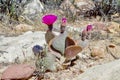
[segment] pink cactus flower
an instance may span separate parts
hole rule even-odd
[[[67,22],[67,19],[64,17],[63,19],[62,17],[61,24],[60,31],[61,29],[60,33],[64,33]]]
[[[87,31],[91,31],[93,28],[93,26],[91,25],[87,25],[86,29]]]
[[[67,19],[66,18],[62,18],[62,23],[66,23],[67,21]]]
[[[50,25],[55,24],[53,23],[57,20],[57,16],[52,14],[46,14],[48,15],[44,15],[42,18],[42,23],[47,24],[45,25]]]

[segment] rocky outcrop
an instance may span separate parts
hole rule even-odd
[[[20,22],[26,22],[30,24],[34,24],[38,22],[36,21],[39,21],[41,17],[40,15],[43,11],[44,10],[44,6],[42,4],[39,0],[32,0],[26,3],[28,4],[25,4],[25,7],[24,5],[23,10],[18,19],[19,19]],[[34,22],[35,21],[37,22]]]
[[[89,0],[75,0],[74,3],[75,6],[81,10],[88,10],[93,8],[94,6],[94,4],[92,0],[87,1]]]
[[[42,32],[33,32],[29,31],[27,32],[22,35],[20,35],[16,37],[8,37],[0,36],[0,63],[4,62],[5,63],[18,61],[16,62],[23,62],[25,60],[31,60],[29,59],[34,58],[34,55],[32,51],[32,47],[37,44],[43,46],[45,43],[44,34],[46,33]]]
[[[120,74],[119,76],[120,72],[120,60],[117,60],[115,61],[101,65],[98,65],[90,68],[83,73],[77,77],[71,80],[119,80],[120,78]]]
[[[24,11],[23,13],[26,14],[32,14],[33,15],[37,13],[42,12],[42,11],[44,8],[40,1],[38,0],[33,0],[25,6]]]
[[[79,16],[79,15],[84,13],[84,12],[93,8],[94,6],[94,5],[93,1],[89,0],[90,1],[86,0],[71,0],[73,1],[68,0],[64,0],[61,4],[60,7],[63,11],[60,12],[63,13],[67,12],[67,15],[71,17],[72,16]]]
[[[31,30],[33,30],[33,26],[32,26],[25,24],[20,24],[16,26],[15,29],[16,32],[25,32]]]
[[[71,0],[64,0],[60,6],[60,7],[65,15],[65,12],[69,12],[66,14],[70,16],[71,15],[75,16],[73,15],[76,15],[77,10],[74,5],[69,1]]]
[[[5,80],[10,79],[10,80],[13,79],[27,79],[31,77],[32,76],[34,71],[35,71],[35,67],[32,66],[27,64],[16,64],[9,66],[3,73],[1,79]]]

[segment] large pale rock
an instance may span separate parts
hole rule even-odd
[[[28,79],[31,75],[32,77],[33,72],[35,71],[35,67],[33,67],[27,64],[15,64],[17,65],[12,65],[10,66],[3,72],[1,80],[2,79],[6,79],[4,80],[11,79]]]
[[[92,0],[75,0],[74,2],[74,6],[75,5],[81,10],[89,10],[93,8],[94,6],[94,4]]]
[[[24,32],[30,30],[34,29],[32,28],[34,27],[26,24],[20,24],[16,26],[15,29],[16,32]]]
[[[40,1],[38,0],[32,0],[31,2],[26,5],[24,9],[23,14],[29,14],[29,15],[33,14],[34,16],[34,14],[42,12],[42,11],[44,8]]]
[[[32,47],[37,44],[42,46],[46,43],[45,40],[45,32],[34,32],[28,31],[30,32],[27,32],[22,35],[20,35],[16,37],[0,37],[0,63],[5,62],[3,63],[12,62],[18,61],[23,62],[25,60],[29,60],[35,57],[34,56],[34,55],[32,51]]]
[[[77,77],[71,80],[119,80],[120,78],[120,74],[119,76],[120,72],[120,60],[117,60],[115,61],[101,65],[98,65],[90,68],[85,71],[85,72],[81,74]]]
[[[71,0],[64,0],[60,6],[61,9],[65,11],[68,11],[69,16],[72,12],[73,15],[76,15],[77,10],[74,5],[69,1]],[[61,11],[61,13],[65,13],[63,12]]]
[[[68,7],[73,6],[71,2],[68,0],[64,0],[62,4],[61,3],[60,8],[64,9],[62,10],[67,10],[67,8],[70,8]]]

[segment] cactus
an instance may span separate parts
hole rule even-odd
[[[67,33],[62,33],[64,34],[60,34],[58,37],[54,38],[54,41],[52,42],[52,46],[57,50],[61,52],[62,55],[64,55],[65,47],[65,42],[67,35]]]
[[[41,52],[41,54],[37,60],[36,60],[35,64],[38,72],[43,73],[45,73],[47,70],[54,71],[56,70],[55,61],[55,57],[51,54],[48,52],[48,48],[47,45],[43,45],[46,47],[43,48],[43,52]]]

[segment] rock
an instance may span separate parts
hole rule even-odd
[[[120,31],[120,24],[116,22],[108,22],[107,25],[108,23],[108,28],[111,29],[115,30],[116,31]]]
[[[34,32],[34,33],[30,31],[28,32],[27,32],[23,34],[16,37],[3,37],[0,42],[0,63],[5,62],[3,63],[7,63],[12,62],[12,63],[16,62],[16,61],[21,63],[25,61],[25,60],[29,60],[28,61],[32,59],[34,59],[34,54],[32,50],[33,46],[37,44],[38,45],[42,46],[46,43],[45,40],[45,32],[39,32],[41,31],[37,32]]]
[[[32,26],[25,24],[20,24],[16,26],[15,29],[16,32],[24,32],[29,30],[33,30],[33,26]]]
[[[1,79],[3,71],[4,71],[8,68],[6,67],[4,67],[0,62],[0,79]]]
[[[110,44],[109,43],[108,48],[112,56],[118,59],[119,57],[120,59],[120,46],[118,46],[114,44]]]
[[[60,8],[61,8],[65,10],[73,4],[68,0],[64,0],[62,4],[61,3]],[[67,3],[67,7],[66,5]]]
[[[74,16],[75,17],[81,15],[79,14],[83,14],[83,12],[91,9],[95,6],[94,5],[93,1],[89,0],[90,1],[86,0],[73,0],[75,1],[68,0],[64,0],[60,6],[61,9],[65,11],[69,11],[69,15],[70,17],[72,12],[72,16]],[[63,13],[63,11],[59,11],[62,13]]]
[[[69,10],[69,17],[72,12],[72,15],[76,15],[77,10],[74,5],[69,1],[71,0],[65,0],[61,3],[60,7],[62,10],[67,11]],[[61,10],[61,12],[62,12],[62,11]]]
[[[95,22],[93,23],[94,29],[99,30],[106,30],[106,26],[105,23],[101,22]]]
[[[89,45],[89,40],[85,39],[87,40],[81,41],[83,40],[80,40],[79,44],[83,49],[88,47]]]
[[[91,48],[89,49],[99,48],[103,48],[105,51],[106,47],[107,43],[108,45],[108,41],[106,40],[96,40],[98,41],[91,42],[89,47]]]
[[[112,61],[112,62],[101,65],[99,65],[89,68],[83,73],[79,75],[77,75],[79,76],[73,79],[70,80],[119,80],[120,78],[120,74],[119,76],[120,72],[120,60],[115,60],[117,61]]]
[[[31,75],[32,77],[32,75],[35,70],[35,68],[27,64],[15,64],[17,65],[12,65],[7,68],[3,73],[1,79],[5,79],[3,80],[10,79],[28,79]]]
[[[28,2],[24,5],[23,10],[21,14],[22,15],[19,15],[18,19],[22,24],[23,22],[34,25],[38,24],[42,24],[40,22],[41,15],[42,17],[41,11],[42,13],[44,9],[45,10],[42,4],[39,0],[29,0],[31,1],[26,1]]]
[[[41,13],[44,8],[43,6],[39,0],[32,0],[31,2],[26,5],[24,9],[23,14],[31,15],[35,15],[37,13]]]
[[[119,33],[120,29],[120,24],[116,22],[108,22],[107,25],[107,32],[115,34],[116,32],[116,35],[118,31]]]
[[[108,35],[109,35],[108,32],[104,31],[106,30],[95,29],[97,30],[94,29],[91,33],[91,39],[94,40],[104,40],[109,38]]]
[[[108,32],[110,33],[114,33],[112,34],[117,33],[114,29],[110,28],[108,28]]]
[[[94,47],[91,52],[91,55],[92,57],[103,58],[105,57],[105,53],[103,48],[95,47]]]
[[[102,30],[100,31],[101,35],[102,36],[107,36],[107,32]]]
[[[86,11],[92,9],[94,6],[94,4],[92,0],[87,1],[89,0],[75,0],[74,3],[75,6],[81,10],[85,10]]]
[[[113,42],[117,44],[119,44],[120,42],[120,38],[119,37],[117,38],[113,38]],[[111,37],[113,37],[112,35]]]
[[[89,47],[91,52],[91,56],[97,58],[95,59],[105,58],[107,55],[106,47],[108,43],[108,41],[106,40],[96,40],[98,41],[91,42]]]
[[[73,72],[70,70],[63,70],[61,71],[60,71],[54,74],[55,73],[47,73],[43,76],[45,76],[44,79],[47,80],[69,80],[73,79],[74,76],[75,78],[77,73]]]

